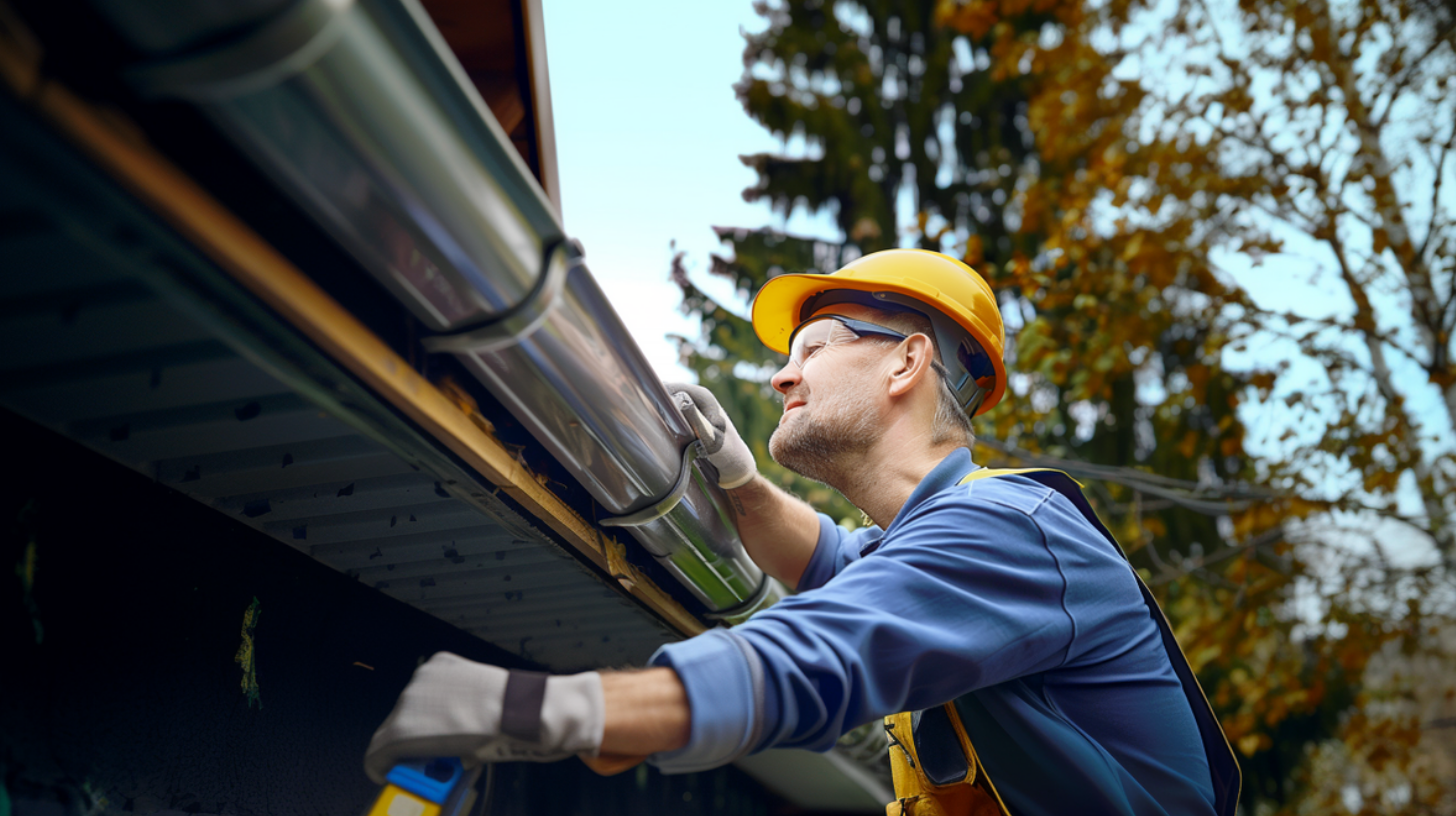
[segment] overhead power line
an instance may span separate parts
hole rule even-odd
[[[1117,483],[1139,492],[1164,499],[1185,508],[1205,515],[1218,516],[1241,512],[1258,502],[1282,498],[1286,495],[1272,489],[1244,484],[1227,484],[1213,485],[1167,477],[1130,467],[1097,464],[1028,451],[1006,442],[977,437],[977,444],[1029,465],[1061,470],[1075,477]]]

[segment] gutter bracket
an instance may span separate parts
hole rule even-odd
[[[421,341],[426,350],[433,353],[486,353],[515,345],[538,329],[558,303],[570,270],[580,265],[582,254],[579,243],[574,240],[559,240],[548,245],[543,253],[542,268],[532,288],[522,299],[503,314],[452,333],[426,337]]]
[[[680,470],[676,483],[667,495],[645,508],[630,514],[600,519],[598,523],[604,527],[635,527],[645,525],[658,520],[670,513],[680,502],[691,482],[691,475],[693,464],[701,449],[701,441],[695,440],[684,448]]]

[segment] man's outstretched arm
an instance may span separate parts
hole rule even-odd
[[[816,548],[821,527],[818,515],[809,505],[785,492],[759,474],[746,484],[728,491],[738,532],[750,557],[767,573],[791,588],[796,588]]]
[[[601,673],[605,715],[602,742],[598,756],[581,754],[583,761],[600,775],[611,775],[635,766],[654,753],[677,750],[688,743],[691,727],[691,713],[686,691],[674,669],[659,667],[638,671]]]
[[[644,756],[663,751],[675,750],[687,744],[690,732],[691,716],[686,691],[674,670],[663,666],[638,671],[604,672],[601,676],[606,713],[601,749],[604,754]]]
[[[475,761],[551,761],[579,755],[600,773],[614,773],[633,766],[652,754],[677,750],[689,742],[692,721],[688,696],[674,669],[663,667],[623,672],[592,672],[557,676],[508,670],[441,651],[422,664],[371,741],[365,756],[365,769],[376,782],[382,782],[389,769],[402,759],[456,756]]]

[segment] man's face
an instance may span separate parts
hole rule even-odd
[[[832,485],[844,455],[869,449],[882,434],[879,392],[875,389],[877,362],[884,356],[884,345],[867,339],[850,341],[854,334],[835,322],[830,342],[799,364],[790,362],[772,377],[773,387],[783,395],[785,410],[768,445],[774,461],[806,477]],[[860,307],[844,304],[821,311],[862,319],[873,316],[858,314]]]

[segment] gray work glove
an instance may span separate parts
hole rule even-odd
[[[702,386],[684,383],[664,383],[665,387],[672,395],[680,411],[701,441],[708,459],[719,472],[719,486],[726,489],[739,487],[751,481],[758,472],[754,456],[740,436],[712,393]]]
[[[605,707],[600,675],[594,672],[565,676],[513,671],[475,662],[441,651],[419,666],[392,711],[373,736],[365,755],[365,771],[377,783],[383,783],[386,774],[399,760],[413,758],[460,757],[469,768],[478,762],[511,761],[555,761],[580,753],[597,755],[603,737]]]

